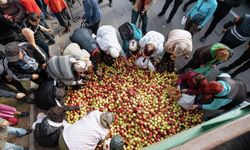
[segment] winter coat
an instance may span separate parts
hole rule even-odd
[[[109,54],[114,58],[118,57],[122,52],[122,48],[119,42],[117,37],[116,30],[115,28],[109,25],[105,25],[100,27],[99,28],[97,32],[96,39],[96,40],[101,50],[105,51],[104,52]],[[113,53],[114,55],[114,56],[112,55]]]
[[[174,29],[176,30],[173,30],[169,33],[167,41],[165,44],[165,45],[164,49],[169,53],[173,53],[173,52],[179,56],[189,55],[192,51],[193,46],[192,45],[192,36],[189,31],[178,29]],[[179,52],[174,52],[174,48],[173,50],[175,44],[180,43],[180,42],[185,43],[187,45],[187,49],[184,50]]]
[[[225,74],[220,75],[216,80],[221,83],[223,87],[223,91],[216,95],[215,96],[210,104],[205,104],[199,106],[203,109],[209,110],[222,109],[229,110],[243,102],[246,99],[247,95],[247,89],[245,83],[239,80],[230,78],[230,75],[223,73]]]
[[[84,17],[86,18],[87,22],[87,23],[89,26],[93,26],[93,25],[101,20],[101,11],[99,7],[98,2],[97,0],[85,0],[83,1],[83,5],[85,12]]]
[[[65,1],[63,0],[44,0],[44,3],[49,6],[49,7],[53,13],[58,13],[62,11],[62,10],[67,8],[68,7]]]
[[[7,129],[7,127],[5,126],[0,126],[0,149],[3,149],[4,146],[6,141],[7,141],[8,134]],[[0,119],[0,123],[3,123],[5,120],[1,118]]]
[[[75,43],[80,44],[78,45],[82,48],[80,49],[84,49],[86,50],[92,55],[93,53],[98,47],[96,40],[91,36],[91,34],[87,28],[79,28],[75,30],[74,30],[73,34],[70,36],[70,40]]]
[[[180,87],[184,86],[184,89],[188,89],[187,92],[187,94],[191,95],[195,95],[197,96],[201,94],[202,94],[203,90],[205,86],[205,85],[202,84],[198,85],[197,84],[193,82],[193,78],[198,74],[200,73],[198,73],[193,71],[189,71],[183,74],[180,74],[178,80],[177,79],[177,84],[181,86]]]
[[[36,124],[34,133],[36,141],[39,145],[46,147],[54,147],[58,145],[58,140],[61,133],[63,129],[63,123],[56,123],[50,120],[46,117],[41,121],[43,122],[39,123]]]
[[[153,44],[155,46],[156,50],[151,56],[155,60],[159,60],[163,57],[164,53],[163,44],[165,40],[164,36],[160,33],[155,31],[149,31],[146,35],[141,38],[139,42],[141,48],[144,49],[147,44]]]
[[[72,70],[73,63],[71,61],[70,63],[70,58],[74,58],[74,56],[53,56],[47,63],[47,67],[46,69],[48,73],[51,78],[57,81],[60,81],[67,85],[71,85],[73,81],[75,81],[76,80]]]
[[[217,1],[215,0],[198,0],[194,6],[190,9],[186,15],[186,16],[191,18],[192,19],[195,15],[199,14],[203,16],[204,18],[204,20],[198,25],[201,25],[203,28],[209,20],[210,20],[213,15],[214,11],[215,12],[217,5]]]
[[[135,4],[133,6],[133,10],[137,12],[143,11],[145,10],[146,11],[151,7],[156,0],[145,0],[144,9],[144,10],[140,10],[140,6],[141,2],[142,1],[144,0],[135,0]]]
[[[28,13],[36,13],[37,15],[41,15],[42,13],[41,9],[39,7],[36,3],[35,0],[20,0],[20,2],[24,7]]]
[[[14,25],[11,21],[7,19],[0,13],[0,30],[1,28],[0,37],[0,44],[3,44],[4,45],[10,42],[15,41],[21,41],[21,37],[17,34],[16,30],[18,29],[17,26]]]
[[[9,2],[5,5],[0,5],[0,11],[4,13],[4,14],[8,14],[8,15],[13,17],[13,21],[16,22],[21,22],[25,17],[26,13],[24,8],[22,4],[17,0],[14,0]]]

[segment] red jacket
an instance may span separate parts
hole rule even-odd
[[[68,7],[64,0],[44,0],[44,3],[49,6],[49,7],[53,13],[58,13],[62,11],[64,9]]]
[[[179,77],[177,81],[177,84],[180,85],[184,85],[188,87],[187,90],[188,88],[187,94],[194,95],[198,96],[199,95],[203,93],[203,90],[205,86],[205,83],[207,83],[207,79],[205,79],[206,81],[201,83],[200,85],[196,85],[193,81],[193,77],[195,77],[198,73],[193,71],[189,71],[183,74],[179,75]]]
[[[35,0],[20,0],[20,2],[24,7],[28,13],[36,13],[37,15],[41,15],[42,12],[38,5],[36,4]]]

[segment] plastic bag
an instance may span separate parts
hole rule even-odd
[[[187,17],[185,16],[183,16],[181,22],[182,25],[185,25],[187,20]]]
[[[137,67],[138,66],[140,68],[147,69],[147,68],[152,71],[155,71],[155,68],[153,64],[150,60],[151,59],[147,58],[144,60],[145,57],[142,56],[138,58],[135,63]]]
[[[178,104],[183,108],[187,110],[190,109],[191,105],[193,105],[194,101],[196,96],[186,94],[182,94],[181,98],[179,99]]]

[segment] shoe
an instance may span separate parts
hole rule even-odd
[[[169,24],[171,21],[171,19],[167,19],[166,23]]]
[[[184,5],[182,9],[184,13],[185,11],[186,13],[187,7],[185,5]]]
[[[65,28],[65,30],[61,33],[58,35],[60,36],[69,32],[70,32],[70,29],[69,28]]]
[[[161,12],[156,16],[160,17],[164,15],[166,13]]]
[[[47,43],[48,45],[52,45],[55,44],[55,40],[54,39],[50,39]]]
[[[23,147],[23,150],[29,150],[29,147]]]
[[[98,4],[102,3],[104,1],[102,0],[98,0]]]
[[[26,133],[21,135],[17,135],[17,137],[22,137],[27,135],[31,133],[32,133],[32,129],[26,129]]]
[[[111,2],[109,5],[109,7],[112,7],[113,6]]]
[[[223,72],[229,72],[227,71],[231,70],[226,67],[221,67],[219,70]]]
[[[206,40],[205,36],[204,38],[203,36],[200,40],[201,42],[205,42]]]
[[[17,116],[20,118],[28,117],[29,116],[29,112],[20,112],[22,113]]]

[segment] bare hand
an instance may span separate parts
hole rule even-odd
[[[199,108],[198,107],[198,105],[191,105],[189,109],[192,110]]]
[[[20,99],[24,97],[26,95],[23,93],[17,93],[16,95],[16,99]]]
[[[12,81],[12,77],[8,74],[4,77],[6,78],[8,82],[11,82]]]
[[[39,75],[37,74],[32,74],[32,79],[35,80],[39,78]]]
[[[222,34],[226,32],[228,30],[224,28],[222,30]]]
[[[45,69],[47,65],[45,62],[43,65],[42,63],[42,69]]]
[[[49,34],[54,34],[54,31],[52,29],[48,29],[47,32],[51,33]]]

